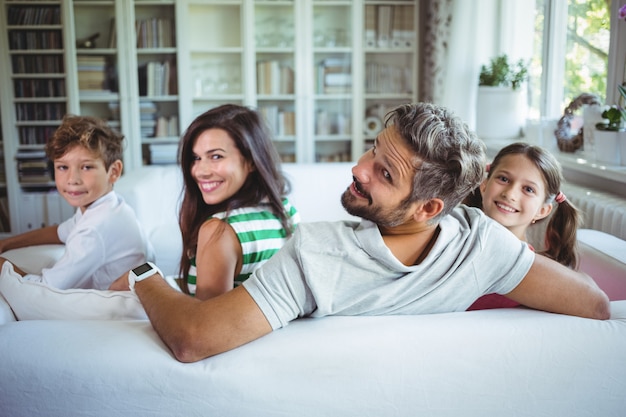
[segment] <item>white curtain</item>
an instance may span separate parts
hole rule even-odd
[[[499,10],[498,6],[499,0],[476,0],[472,1],[458,0],[452,0],[452,21],[446,67],[447,71],[441,103],[453,111],[465,121],[471,128],[475,128],[476,108],[476,98],[480,68],[494,53],[498,46],[498,37],[496,33],[496,24]]]
[[[476,99],[480,67],[499,53],[505,52],[514,60],[521,58],[528,59],[532,56],[532,46],[534,2],[526,0],[426,0],[422,6],[423,50],[422,66],[420,100],[431,101],[449,108],[464,120],[471,128],[475,128],[476,110]]]

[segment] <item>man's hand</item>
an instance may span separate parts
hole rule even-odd
[[[536,254],[534,263],[526,276],[515,289],[506,296],[526,306],[536,309],[550,312],[604,320],[610,318],[610,309],[609,298],[588,275],[570,269],[542,255]]]
[[[108,289],[110,290],[117,291],[130,291],[128,277],[129,271],[127,271],[127,272],[123,274],[110,285]]]

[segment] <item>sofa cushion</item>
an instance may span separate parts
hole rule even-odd
[[[13,312],[5,298],[0,293],[0,325],[3,325],[9,322],[12,322],[17,320]]]
[[[592,277],[596,282],[606,293],[611,301],[616,300],[626,300],[626,241],[620,239],[611,235],[600,231],[587,229],[580,229],[577,234],[581,259],[580,262],[580,269]]]
[[[231,351],[194,363],[176,362],[148,321],[26,321],[0,326],[0,414],[15,417],[41,415],[48,417],[84,416],[97,417],[126,416],[290,416],[307,417],[330,416],[391,416],[470,417],[517,416],[622,417],[626,406],[626,301],[612,302],[612,319],[604,322],[526,309],[508,309],[411,316],[357,317],[340,316],[296,320],[286,327]]]
[[[147,319],[144,309],[135,294],[127,292],[80,289],[59,290],[41,283],[26,281],[15,272],[11,263],[5,262],[0,273],[0,292],[10,306],[18,320],[63,319],[86,320],[137,319]]]

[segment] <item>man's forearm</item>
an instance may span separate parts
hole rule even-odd
[[[230,350],[271,332],[271,327],[257,305],[244,288],[240,287],[214,298],[202,301],[172,289],[158,274],[135,284],[135,290],[155,330],[177,359],[182,362],[193,362]]]
[[[507,294],[512,299],[530,307],[551,312],[598,319],[608,319],[610,315],[610,305],[607,296],[597,285],[594,281],[584,274],[570,269],[552,260],[540,255],[536,255],[534,263],[526,276],[514,290]]]

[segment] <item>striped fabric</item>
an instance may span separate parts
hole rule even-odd
[[[216,213],[213,217],[225,220],[234,229],[242,247],[243,261],[241,273],[234,279],[236,286],[248,278],[253,271],[265,262],[283,246],[286,240],[286,233],[279,220],[269,209],[265,204],[254,207],[248,207],[236,209],[229,212]],[[195,256],[191,261],[191,265],[187,279],[190,294],[195,294],[197,272]],[[291,225],[296,226],[300,221],[298,211],[284,198],[283,205]]]

